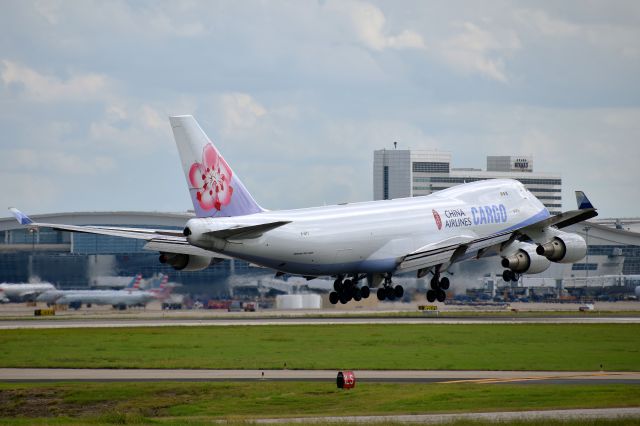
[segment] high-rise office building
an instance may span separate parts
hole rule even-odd
[[[533,171],[533,156],[488,156],[486,170],[474,168],[451,168],[451,152],[428,150],[391,150],[383,149],[374,151],[374,164],[373,171],[375,200],[389,199],[425,195],[462,183],[497,178],[506,178],[518,180],[542,202],[553,215],[562,211],[562,181],[560,174],[550,173],[538,173]]]

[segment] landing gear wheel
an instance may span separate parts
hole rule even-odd
[[[427,301],[430,303],[433,303],[436,299],[436,292],[433,290],[428,290],[426,294]]]
[[[439,283],[438,278],[439,277],[435,276],[431,279],[430,284],[431,289],[436,290],[439,288]]]
[[[384,288],[378,288],[377,293],[377,297],[379,301],[384,301],[386,297]]]
[[[347,304],[350,299],[350,298],[346,296],[348,295],[342,294],[340,296],[340,303],[343,304]]]
[[[342,281],[340,280],[335,280],[333,285],[333,289],[337,292],[340,292],[343,288]]]
[[[508,282],[512,280],[514,275],[515,275],[512,271],[507,269],[508,270],[504,270],[502,276],[504,281]]]
[[[448,278],[444,277],[440,280],[440,282],[439,284],[441,289],[445,290],[449,289],[450,286],[450,282]]]
[[[512,273],[512,277],[511,281],[514,282],[518,282],[520,277],[519,274],[515,273]]]
[[[340,299],[339,294],[336,292],[331,292],[329,295],[329,299],[330,303],[334,305],[337,304]]]
[[[361,295],[363,299],[367,299],[370,295],[370,289],[368,286],[364,286],[360,289],[361,291]]]
[[[393,287],[389,286],[387,287],[385,287],[385,297],[389,300],[394,300],[395,298],[395,293]]]
[[[356,300],[354,301],[359,302],[362,298],[362,294],[360,289],[358,288],[356,288],[353,295],[353,300]]]
[[[446,298],[446,293],[442,290],[438,290],[436,296],[437,301],[440,302],[444,302]]]
[[[403,297],[404,291],[403,287],[401,285],[397,285],[394,289],[394,296],[399,299]]]

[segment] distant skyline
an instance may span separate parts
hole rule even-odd
[[[630,1],[448,1],[241,1],[38,1],[6,0],[0,18],[0,122],[0,207],[15,206],[31,214],[70,211],[125,210],[180,211],[192,209],[167,116],[192,113],[258,202],[265,208],[278,209],[372,200],[373,150],[385,148],[437,149],[452,153],[452,167],[485,168],[487,155],[533,155],[535,171],[562,173],[564,210],[575,208],[574,190],[584,190],[604,217],[640,217],[640,83],[640,2]]]

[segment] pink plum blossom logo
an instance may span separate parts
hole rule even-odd
[[[440,216],[438,212],[434,209],[432,211],[438,230],[441,230],[442,228],[442,221]]]
[[[232,177],[232,171],[224,159],[216,150],[211,143],[204,145],[202,156],[202,163],[195,162],[191,166],[189,173],[189,179],[192,186],[197,190],[196,197],[201,208],[206,211],[214,209],[219,210],[224,206],[230,203],[231,197],[233,193],[233,189],[230,185]]]

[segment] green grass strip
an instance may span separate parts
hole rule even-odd
[[[47,419],[65,422],[64,418],[100,422],[130,423],[156,421],[172,423],[204,422],[219,419],[242,419],[282,417],[452,413],[552,409],[624,407],[640,405],[640,387],[631,385],[538,385],[422,384],[399,384],[361,383],[354,390],[344,391],[336,389],[333,383],[252,382],[248,383],[209,382],[205,383],[75,383],[53,384],[0,384],[0,418],[4,421],[31,420],[34,425],[37,419]]]
[[[286,365],[290,369],[395,369],[516,370],[576,370],[595,371],[603,368],[610,371],[640,370],[640,324],[513,324],[433,325],[375,325],[184,327],[88,329],[21,330],[0,330],[0,367],[138,368],[247,369],[281,369]]]

